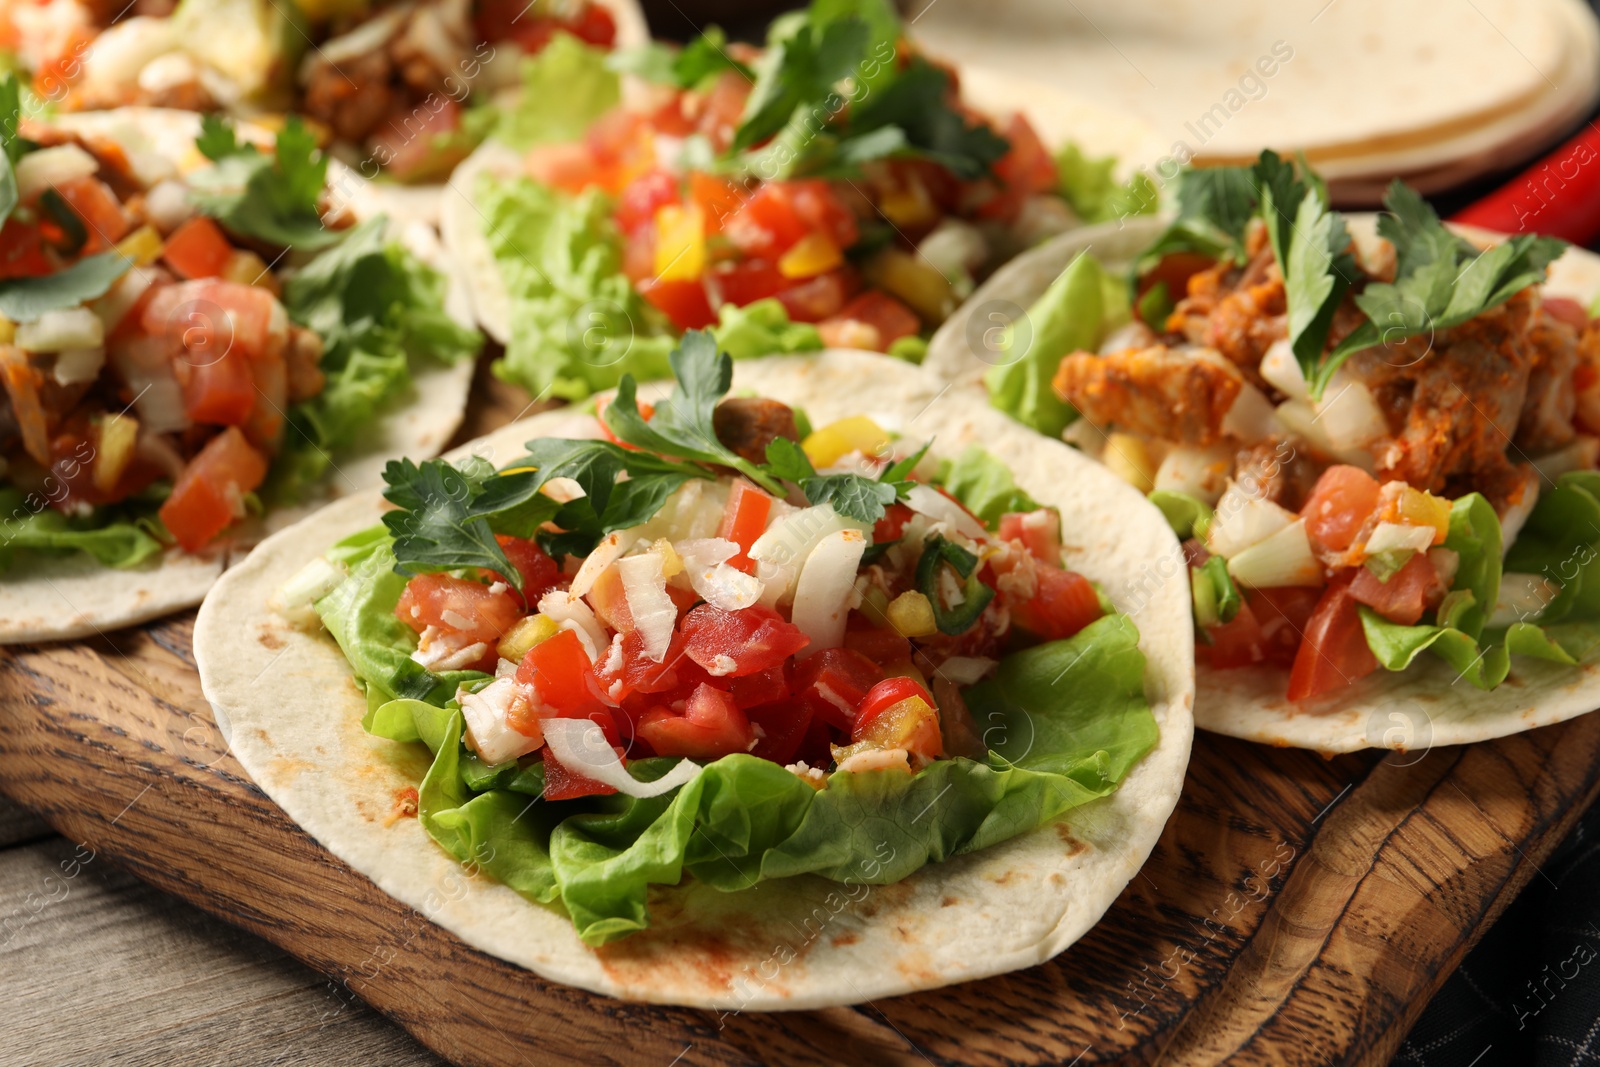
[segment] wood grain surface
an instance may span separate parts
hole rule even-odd
[[[1439,983],[1526,880],[1600,786],[1600,715],[1493,743],[1392,757],[1350,756],[1334,759],[1201,736],[1182,803],[1145,868],[1089,937],[1050,964],[999,979],[845,1009],[770,1015],[704,1012],[626,1004],[553,985],[469,948],[384,895],[305,836],[251,785],[226,750],[200,693],[189,651],[191,615],[96,640],[0,652],[0,789],[38,812],[69,840],[293,954],[391,1017],[445,1058],[470,1065],[577,1061],[614,1064],[875,1062],[886,1063],[1384,1063]]]

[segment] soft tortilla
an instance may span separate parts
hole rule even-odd
[[[1592,711],[1600,701],[1600,655],[1599,651],[1574,669],[1518,658],[1506,683],[1485,693],[1458,679],[1444,662],[1428,654],[1403,673],[1379,672],[1324,702],[1296,706],[1286,699],[1288,671],[1264,667],[1223,671],[1197,668],[1196,724],[1202,729],[1259,742],[1337,753],[1375,747],[1412,751],[1436,744],[1455,744],[1487,739],[1561,721]],[[1088,249],[1113,273],[1128,270],[1135,256],[1161,232],[1165,220],[1142,218],[1068,233],[1017,258],[984,284],[932,338],[924,367],[946,381],[977,390],[994,354],[983,344],[986,330],[1027,310],[1074,257]],[[1587,307],[1600,291],[1600,256],[1573,247],[1551,266],[1545,294],[1572,298]],[[1375,235],[1375,215],[1352,217],[1352,234],[1362,241]],[[1492,243],[1496,235],[1462,227],[1462,233],[1482,244]]]
[[[382,484],[382,470],[389,459],[404,456],[419,460],[438,454],[460,426],[472,380],[473,360],[445,366],[430,361],[415,368],[411,391],[383,413],[360,445],[335,456],[321,496],[242,525],[219,543],[196,555],[173,549],[137,568],[109,569],[81,554],[59,557],[34,556],[0,577],[0,644],[78,638],[134,624],[198,604],[226,566],[269,532],[287,526],[329,499]],[[121,144],[136,175],[148,183],[205,164],[193,144],[200,131],[200,116],[191,112],[133,107],[116,111],[68,114],[52,122],[86,136]],[[394,225],[390,234],[451,281],[445,305],[462,323],[472,323],[463,287],[433,230],[415,223]],[[336,162],[330,162],[329,185],[347,198],[358,219],[382,210],[361,192],[371,184]],[[240,128],[245,137],[271,144],[271,134],[249,126]]]
[[[1157,514],[1128,487],[1063,445],[1047,442],[897,360],[836,350],[811,360],[777,359],[738,364],[734,385],[805,406],[814,420],[865,412],[912,435],[937,435],[935,448],[948,455],[976,442],[1009,461],[1020,485],[1064,512],[1068,565],[1101,582],[1111,598],[1137,622],[1148,663],[1145,688],[1160,727],[1160,741],[1111,796],[1070,812],[1056,824],[982,852],[926,868],[896,886],[850,887],[806,876],[728,895],[693,882],[653,897],[654,928],[597,951],[583,945],[560,910],[532,904],[503,885],[468,875],[409,818],[384,825],[399,790],[416,785],[427,765],[426,750],[370,737],[359,727],[365,706],[332,639],[293,630],[265,606],[287,579],[339,538],[378,522],[381,510],[376,493],[350,498],[275,536],[220,581],[196,620],[195,649],[203,686],[240,762],[270,797],[335,855],[473,946],[557,981],[624,998],[732,1010],[805,1009],[852,1003],[988,976],[1045,962],[1092,927],[1142,864],[1177,801],[1191,742],[1192,644],[1187,591],[1182,579],[1178,545]],[[452,454],[475,453],[502,465],[521,455],[531,436],[572,432],[572,414],[558,410],[517,423]]]

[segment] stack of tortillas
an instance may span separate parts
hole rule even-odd
[[[905,14],[912,33],[930,52],[958,63],[965,83],[985,97],[1011,96],[1053,142],[1064,139],[1079,100],[1128,115],[1123,138],[1149,162],[1188,156],[1201,165],[1247,162],[1263,148],[1305,153],[1345,202],[1373,202],[1396,175],[1430,193],[1519,162],[1572,128],[1600,100],[1600,26],[1584,0],[1114,0],[912,0]]]

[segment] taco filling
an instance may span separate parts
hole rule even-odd
[[[463,218],[486,238],[512,305],[505,332],[508,351],[498,372],[532,391],[576,398],[616,384],[622,373],[662,378],[674,335],[708,326],[736,358],[835,346],[921,358],[927,336],[998,262],[1080,221],[1067,201],[1093,183],[1097,205],[1111,196],[1110,161],[1087,161],[1069,145],[1059,165],[1021,113],[989,119],[964,104],[954,72],[913,50],[888,4],[818,5],[775,21],[764,49],[729,41],[715,27],[679,51],[659,45],[606,58],[568,39],[528,64],[522,104],[501,114],[490,146],[515,149],[522,157],[462,185],[480,204]],[[624,93],[617,66],[635,75]]]
[[[291,500],[331,466],[330,452],[350,445],[374,414],[409,388],[408,353],[454,360],[473,354],[478,337],[443,314],[441,277],[383,236],[384,220],[323,219],[319,205],[325,168],[302,129],[287,125],[270,154],[239,142],[227,124],[209,119],[198,148],[210,164],[150,181],[119,143],[29,121],[18,127],[18,85],[9,78],[0,85],[0,203],[5,209],[0,238],[0,448],[5,560],[18,550],[87,553],[106,566],[133,567],[172,545],[199,551],[262,502]],[[324,249],[314,259],[292,251],[291,246]],[[286,281],[274,272],[294,263]]]
[[[859,880],[895,882],[930,862],[1000,843],[1112,790],[1157,740],[1134,623],[1109,607],[1090,580],[1062,566],[1061,516],[1020,491],[1003,464],[975,447],[941,463],[860,415],[811,429],[804,414],[770,398],[727,396],[733,365],[706,333],[690,332],[673,356],[676,390],[651,408],[628,377],[595,418],[578,419],[587,438],[529,440],[528,454],[497,473],[488,463],[391,463],[384,525],[347,539],[297,574],[278,595],[284,615],[328,628],[367,694],[366,730],[433,749],[433,765],[419,785],[419,817],[436,843],[539,902],[561,901],[584,941],[597,945],[648,926],[647,886],[678,883],[684,871],[725,891],[802,873]]]
[[[1514,655],[1573,665],[1593,648],[1600,610],[1584,592],[1600,520],[1600,330],[1576,301],[1542,296],[1546,267],[1566,250],[1562,241],[1525,235],[1476,243],[1446,228],[1418,194],[1396,182],[1373,236],[1349,229],[1317,179],[1268,153],[1253,167],[1188,172],[1179,190],[1177,218],[1137,260],[1132,272],[1133,317],[1105,316],[1103,272],[1087,257],[1073,264],[1033,312],[1045,321],[1088,308],[1093,325],[1074,345],[989,372],[996,402],[1094,452],[1158,503],[1184,541],[1191,568],[1200,660],[1219,670],[1274,665],[1288,670],[1286,696],[1295,702],[1333,696],[1378,670],[1403,671],[1429,650],[1472,685],[1491,690],[1506,679]],[[1043,398],[1019,384],[1042,373],[1054,394]]]

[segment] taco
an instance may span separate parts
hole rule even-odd
[[[845,1004],[999,973],[1049,960],[1090,928],[1143,862],[1176,801],[1190,748],[1191,644],[1186,591],[1141,583],[1146,568],[1182,565],[1177,542],[1156,511],[1106,471],[891,359],[845,351],[732,364],[703,332],[689,332],[673,358],[677,387],[637,392],[629,377],[596,416],[562,409],[513,425],[443,461],[390,466],[387,510],[376,492],[341,501],[270,540],[221,580],[198,617],[194,644],[204,689],[247,772],[286,812],[335,854],[472,945],[555,980],[630,999],[754,1011]]]
[[[1083,232],[1011,265],[934,339],[928,366],[945,377],[984,382],[993,403],[1040,431],[1075,442],[1151,495],[1186,542],[1198,634],[1199,725],[1239,737],[1337,752],[1366,747],[1414,748],[1500,736],[1594,710],[1599,607],[1587,586],[1600,537],[1600,334],[1589,314],[1600,287],[1600,259],[1551,239],[1450,230],[1412,190],[1396,182],[1379,218],[1331,212],[1319,181],[1268,153],[1253,167],[1190,171],[1181,178],[1176,218]],[[982,346],[989,315],[1013,322],[989,334],[998,344]]]
[[[508,348],[496,372],[533,393],[576,399],[617,384],[624,372],[643,379],[664,377],[673,340],[686,328],[711,328],[736,359],[839,345],[920,359],[926,336],[998,262],[1081,221],[1071,204],[1098,211],[1109,194],[1111,161],[1089,158],[1071,144],[1053,158],[1023,114],[981,117],[963,100],[955,73],[910,49],[893,9],[882,0],[846,5],[819,2],[774,21],[764,49],[730,42],[714,27],[679,51],[658,45],[608,58],[569,39],[555,43],[526,67],[525,104],[505,110],[488,141],[453,175],[442,207],[445,242],[467,275],[481,324]],[[1141,181],[1137,202],[1154,211],[1153,188]]]
[[[556,36],[570,36],[599,48],[641,44],[649,38],[642,15],[632,0],[574,0],[534,6],[510,0],[409,0],[391,3],[362,0],[191,0],[130,6],[94,0],[10,4],[0,11],[0,45],[30,77],[36,97],[61,111],[97,111],[133,106],[228,112],[247,119],[284,111],[301,114],[343,148],[367,178],[382,170],[397,181],[439,181],[474,147],[472,109],[517,80],[520,57],[537,54]]]
[[[446,275],[389,235],[386,220],[327,210],[323,161],[303,129],[291,122],[263,151],[221,121],[147,109],[73,116],[57,123],[19,122],[18,86],[9,79],[0,85],[4,155],[0,165],[0,331],[4,405],[0,407],[0,641],[48,640],[98,632],[197,603],[231,556],[325,497],[378,484],[388,457],[434,455],[448,442],[464,411],[479,334],[446,312]]]

